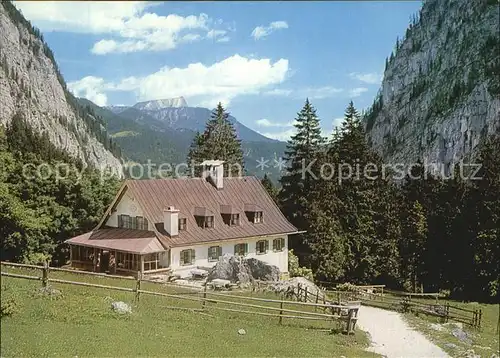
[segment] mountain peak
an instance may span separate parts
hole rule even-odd
[[[140,102],[136,103],[133,107],[140,110],[157,110],[165,108],[174,108],[187,107],[187,102],[183,96],[167,99],[163,99],[155,100]]]

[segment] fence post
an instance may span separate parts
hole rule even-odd
[[[300,296],[301,286],[299,282],[297,285],[297,301],[300,301]]]
[[[482,313],[482,309],[479,309],[479,315],[478,328],[482,327],[481,326]]]
[[[340,305],[341,303],[341,296],[340,291],[337,291],[337,304]]]
[[[283,310],[283,303],[284,305],[283,296],[282,299],[280,303],[280,310],[281,308],[279,315],[279,324],[282,325],[282,320],[283,316],[282,318]]]
[[[348,336],[351,332],[351,328],[353,312],[354,310],[351,308],[349,308],[348,312],[347,325],[346,330],[346,334],[348,334]]]
[[[48,279],[49,269],[49,265],[48,261],[45,261],[43,266],[42,281],[42,285],[43,287],[47,287],[48,285]]]
[[[142,273],[139,271],[138,270],[137,277],[136,285],[135,296],[135,301],[138,302],[139,302],[140,293],[141,285]]]
[[[202,308],[203,309],[205,309],[206,304],[207,290],[207,284],[205,283],[203,295]]]
[[[324,293],[323,296],[323,313],[327,312],[326,311],[326,293]]]
[[[446,304],[446,324],[449,320],[449,310],[450,306],[448,301]]]
[[[304,302],[307,302],[308,294],[308,288],[306,287],[305,289]]]
[[[316,291],[316,296],[315,303],[318,304],[319,298],[319,290]],[[315,312],[317,312],[317,306],[315,306]]]

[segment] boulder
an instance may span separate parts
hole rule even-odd
[[[219,279],[228,280],[233,283],[238,282],[244,284],[250,283],[256,280],[267,281],[278,281],[280,274],[279,268],[254,258],[247,258],[228,254],[224,254],[208,274],[207,281],[211,281],[215,279]]]
[[[314,303],[316,299],[316,295],[318,295],[318,302],[323,303],[324,296],[324,292],[317,286],[312,282],[303,277],[294,277],[288,280],[281,281],[269,286],[269,289],[273,291],[284,295],[289,298],[297,298],[297,289],[300,284],[301,289],[300,292],[300,300],[304,302],[306,287],[307,289],[307,300]]]
[[[122,314],[132,313],[132,310],[130,306],[124,302],[120,301],[115,301],[117,302],[112,302],[111,305],[112,309],[116,312]]]

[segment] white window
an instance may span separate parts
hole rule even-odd
[[[208,248],[208,261],[217,261],[222,254],[222,247],[220,246],[213,246]]]
[[[196,219],[198,226],[202,228],[213,228],[214,226],[214,216],[197,216]]]
[[[283,238],[278,238],[273,240],[273,251],[283,251],[285,246],[285,239]]]
[[[261,223],[263,220],[263,212],[259,211],[254,213],[254,223]]]
[[[269,243],[268,240],[261,240],[256,243],[256,253],[259,254],[263,254],[267,253]]]
[[[187,224],[187,219],[185,218],[179,218],[178,223],[178,230],[181,231],[186,230]]]
[[[234,245],[234,254],[238,256],[246,256],[248,252],[248,244],[246,243],[242,243]]]
[[[184,265],[183,266],[187,265],[191,265],[194,263],[195,259],[195,250],[193,249],[189,249],[185,250],[182,250],[180,253],[180,265]]]

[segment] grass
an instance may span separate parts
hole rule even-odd
[[[331,322],[284,319],[280,327],[277,317],[265,317],[237,312],[233,313],[215,310],[210,307],[230,307],[222,304],[207,303],[207,316],[194,312],[169,309],[165,306],[176,306],[201,308],[200,302],[153,296],[142,294],[138,303],[134,303],[134,293],[54,283],[50,284],[63,293],[59,297],[38,294],[42,282],[2,276],[2,303],[14,300],[17,311],[11,316],[1,318],[1,357],[27,356],[32,357],[61,356],[116,356],[237,357],[284,357],[323,356],[372,357],[376,355],[363,350],[369,344],[365,334],[358,330],[354,336],[328,333],[324,328],[332,328]],[[133,281],[57,272],[51,272],[49,277],[77,281],[135,288]],[[142,289],[180,294],[186,297],[197,297],[191,290],[143,282]],[[132,305],[133,314],[121,315],[110,310],[111,302],[119,300]],[[38,276],[41,272],[2,266],[2,271]],[[242,328],[246,330],[246,335],[240,335],[236,332]],[[271,297],[266,294],[255,294],[252,296]],[[254,304],[267,304],[258,302],[250,302]],[[256,310],[251,307],[243,310]]]
[[[482,309],[481,329],[474,329],[464,324],[462,329],[466,332],[467,337],[470,341],[463,342],[452,334],[453,330],[457,327],[452,319],[446,324],[442,325],[439,318],[421,314],[418,317],[413,314],[405,314],[405,319],[412,327],[421,332],[428,338],[452,356],[457,357],[464,356],[466,351],[474,350],[475,353],[482,357],[491,357],[493,354],[500,355],[499,344],[499,339],[497,331],[498,318],[500,313],[498,304],[490,304],[468,303],[444,300],[438,300],[443,304],[447,302],[451,305],[467,309]]]

